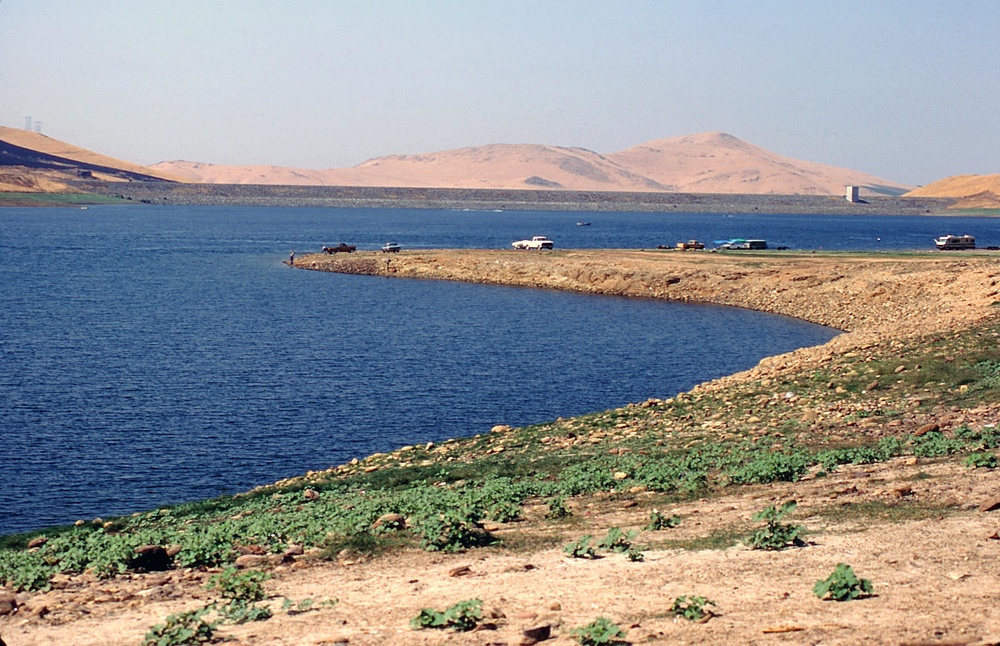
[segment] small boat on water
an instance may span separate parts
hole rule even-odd
[[[975,249],[976,245],[974,236],[968,235],[956,236],[950,234],[933,239],[938,250],[960,250]]]
[[[583,221],[576,223],[577,226],[591,226],[591,223],[589,222],[581,222]]]

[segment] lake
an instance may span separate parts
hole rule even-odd
[[[495,424],[524,425],[675,394],[708,379],[749,368],[766,356],[825,342],[837,332],[797,320],[728,308],[445,282],[394,280],[291,270],[281,263],[294,248],[300,255],[342,241],[371,250],[392,239],[407,248],[506,247],[515,239],[545,234],[561,248],[642,248],[696,238],[758,237],[791,248],[866,249],[930,248],[931,238],[947,233],[976,235],[982,245],[1000,242],[998,221],[984,219],[614,213],[478,212],[289,208],[105,206],[81,209],[0,209],[0,488],[0,534],[241,491],[402,445],[486,432]]]

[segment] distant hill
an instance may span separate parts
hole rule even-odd
[[[906,196],[921,197],[947,197],[964,198],[952,208],[1000,208],[1000,174],[992,175],[963,175],[947,177],[909,192]]]
[[[845,185],[859,185],[863,195],[900,195],[911,187],[856,171],[784,157],[748,143],[726,133],[712,132],[648,142],[617,153],[603,155],[586,149],[530,144],[496,144],[414,155],[393,155],[371,159],[351,168],[318,170],[268,166],[229,166],[179,161],[155,163],[152,168],[183,177],[190,182],[313,185],[516,189],[565,189],[572,190],[834,195],[842,195]]]
[[[167,173],[103,155],[30,131],[0,126],[0,191],[23,192],[57,192],[67,190],[69,182],[83,178],[92,178],[107,181],[126,181],[133,180],[156,181],[160,180],[175,181],[180,179]]]
[[[147,167],[108,157],[29,131],[0,127],[0,191],[64,191],[72,180],[91,178],[107,181],[158,180],[213,184],[508,189],[557,189],[587,191],[668,192],[759,194],[842,195],[847,184],[861,186],[861,195],[900,195],[911,187],[857,171],[783,157],[725,133],[713,132],[653,141],[607,155],[581,148],[526,144],[496,144],[414,155],[393,155],[375,158],[350,168],[316,170],[264,165],[238,166],[181,161],[163,162]]]

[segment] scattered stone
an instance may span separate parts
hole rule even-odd
[[[512,430],[512,426],[500,424],[502,425],[496,425],[491,428],[491,433],[503,433]]]
[[[524,637],[520,643],[523,645],[530,644],[534,644],[540,641],[544,641],[551,638],[551,627],[548,623],[544,624],[536,625],[523,629],[522,633]]]
[[[901,498],[910,496],[915,495],[913,491],[912,486],[907,485],[898,487],[893,490],[893,494],[897,497]]]
[[[450,577],[457,577],[471,575],[472,573],[471,567],[467,565],[463,565],[452,569],[448,572]]]
[[[0,616],[12,614],[18,607],[16,596],[13,594],[4,592],[0,592]]]
[[[878,389],[880,384],[877,380],[875,380],[867,385],[865,389],[867,393],[868,392],[873,391]]]
[[[914,436],[919,437],[931,432],[936,432],[940,430],[940,427],[938,423],[928,423],[916,429],[913,434]]]
[[[286,556],[300,556],[304,554],[304,547],[300,545],[294,544],[290,544],[283,553]]]
[[[615,480],[623,480],[627,478],[628,478],[628,474],[624,472],[618,471],[616,472],[615,472],[613,476]]]
[[[246,554],[239,557],[235,560],[234,564],[237,569],[246,569],[259,567],[267,562],[267,557],[265,556],[254,554]]]
[[[319,493],[313,489],[308,488],[303,491],[303,496],[308,500],[315,500],[321,497]]]
[[[32,539],[27,545],[28,549],[33,549],[38,548],[42,546],[48,542],[48,538],[44,536],[39,536]]]
[[[981,512],[987,512],[994,511],[1000,509],[1000,496],[995,496],[987,500],[982,503],[977,509]]]
[[[899,374],[907,370],[906,366],[904,365],[900,365],[894,370],[894,374]]]
[[[557,602],[552,602],[548,607],[549,610],[554,611],[560,611],[562,610],[561,603]]]

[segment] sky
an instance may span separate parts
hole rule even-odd
[[[292,0],[0,0],[0,125],[23,128],[29,115],[45,135],[140,165],[178,159],[219,164],[266,164],[317,169],[347,167],[382,155],[422,153],[494,143],[526,143],[581,147],[608,154],[648,141],[720,130],[782,155],[867,172],[892,181],[920,185],[954,174],[1000,174],[1000,3],[995,0],[753,0],[500,0]]]

